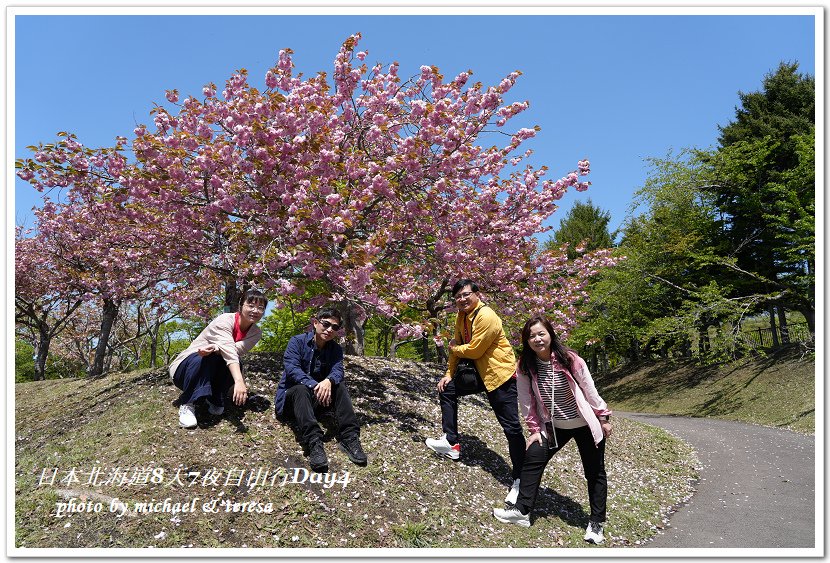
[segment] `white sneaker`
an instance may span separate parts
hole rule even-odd
[[[600,544],[604,542],[603,524],[598,522],[589,521],[589,523],[586,529],[584,540],[588,542],[596,544]]]
[[[517,508],[513,507],[508,509],[494,508],[493,514],[496,519],[502,522],[516,524],[523,527],[530,527],[530,522],[529,513],[523,515]]]
[[[205,399],[208,407],[208,411],[211,415],[218,416],[224,414],[224,406],[220,405],[214,405],[209,399]]]
[[[518,497],[520,485],[520,479],[515,479],[513,482],[509,492],[505,498],[505,503],[512,504],[510,505],[515,505]]]
[[[179,423],[182,428],[195,428],[197,425],[197,420],[195,414],[195,407],[193,403],[189,403],[185,404],[182,404],[179,409]]]
[[[437,453],[453,460],[458,460],[460,456],[460,444],[450,445],[446,438],[446,433],[439,439],[435,439],[429,438],[425,440],[425,444],[431,449]]]

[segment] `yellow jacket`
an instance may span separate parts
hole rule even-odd
[[[469,318],[474,317],[470,342],[451,347],[446,376],[453,377],[459,358],[468,358],[473,360],[488,392],[493,391],[515,375],[516,360],[513,350],[504,333],[501,320],[491,308],[480,302],[474,311],[468,316],[463,313],[457,313],[455,336],[456,343],[462,343],[465,324],[469,335],[471,326]]]

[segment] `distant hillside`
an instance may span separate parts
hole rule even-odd
[[[440,435],[440,413],[435,385],[443,369],[435,365],[371,358],[346,357],[346,369],[351,392],[363,428],[362,441],[370,459],[367,468],[351,464],[328,433],[326,447],[330,460],[329,477],[305,473],[309,466],[291,429],[274,421],[272,400],[281,366],[279,354],[257,354],[246,365],[250,389],[259,396],[248,409],[229,408],[221,419],[200,411],[199,429],[180,430],[173,402],[178,393],[163,370],[112,375],[99,380],[52,380],[15,385],[15,546],[20,547],[233,547],[237,548],[348,547],[586,547],[582,537],[588,514],[585,484],[576,448],[570,443],[547,468],[530,529],[500,523],[491,516],[492,508],[501,506],[509,484],[507,444],[484,396],[462,399],[460,414],[462,460],[456,463],[434,456],[423,444],[424,438]],[[623,419],[614,419],[615,433],[607,448],[610,496],[607,546],[631,546],[643,542],[662,526],[671,507],[690,498],[698,461],[689,447],[659,430]]]
[[[674,363],[663,361],[628,366],[598,381],[603,396],[616,410],[712,417],[786,428],[801,432],[815,433],[815,361],[798,346],[780,350],[764,358],[747,359],[717,366],[701,367],[689,362]]]

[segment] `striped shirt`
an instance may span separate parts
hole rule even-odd
[[[552,414],[554,426],[565,428],[576,428],[586,424],[585,420],[579,413],[576,401],[570,389],[566,374],[562,371],[554,371],[551,361],[543,361],[537,358],[538,382],[541,397],[547,409],[551,411],[550,406],[553,402]]]

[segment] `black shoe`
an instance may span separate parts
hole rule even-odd
[[[342,451],[344,451],[352,462],[358,465],[366,465],[368,460],[366,455],[362,448],[359,438],[356,436],[339,441],[339,446]]]
[[[322,442],[318,440],[309,444],[309,463],[313,471],[320,473],[327,472],[328,468],[328,461]]]

